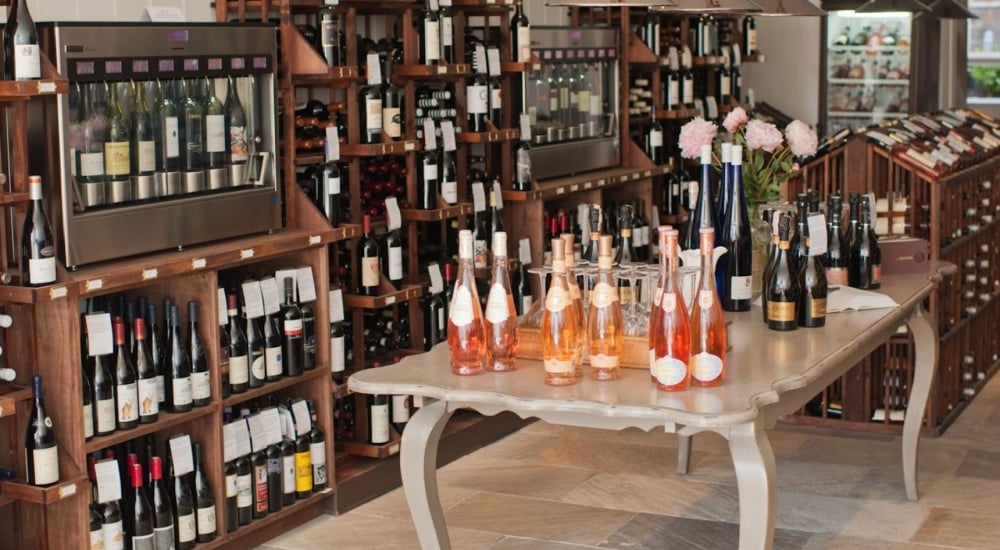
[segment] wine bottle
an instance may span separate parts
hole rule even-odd
[[[250,147],[247,134],[247,117],[239,96],[239,90],[231,75],[227,79],[227,94],[224,109],[228,140],[227,161],[234,165],[245,165],[249,158]],[[243,185],[243,181],[231,181],[231,186]]]
[[[33,403],[26,430],[25,443],[27,480],[28,485],[47,486],[59,482],[59,468],[58,449],[55,436],[53,423],[44,406],[42,377],[36,374],[32,379],[32,387]]]
[[[206,130],[205,125],[205,110],[203,104],[197,100],[195,82],[181,79],[178,82],[178,90],[183,99],[181,103],[181,127],[182,171],[195,172],[201,170],[204,166],[204,152]]]
[[[485,75],[480,72],[476,72],[468,78],[466,85],[466,93],[468,124],[468,130],[471,132],[485,132],[488,128],[486,121],[489,111],[489,84]],[[484,66],[481,70],[486,70]]]
[[[93,395],[93,388],[90,375],[88,373],[86,367],[82,371],[82,413],[84,425],[84,429],[85,441],[88,441],[94,437],[94,418]]]
[[[193,443],[193,450],[195,462],[194,481],[196,504],[196,525],[198,542],[209,542],[215,538],[217,529],[216,518],[215,498],[204,467],[200,443]]]
[[[541,331],[543,358],[546,375],[545,383],[551,385],[568,385],[576,382],[574,360],[577,352],[578,332],[582,330],[574,308],[565,273],[565,243],[560,237],[551,241],[552,259],[552,275],[549,289],[546,295]]]
[[[132,157],[131,161],[132,175],[136,176],[143,175],[152,175],[156,170],[155,132],[152,118],[150,114],[146,95],[140,86],[133,85],[131,94],[134,98],[131,130],[132,142],[130,146]]]
[[[701,167],[698,190],[698,199],[693,211],[689,214],[689,220],[686,234],[681,246],[685,250],[691,250],[699,248],[700,229],[705,228],[713,228],[717,226],[712,197],[712,150],[711,145],[704,145],[701,149]]]
[[[657,117],[657,113],[655,104],[652,109],[652,122],[646,133],[645,140],[645,147],[647,154],[652,162],[657,165],[664,164],[664,140],[663,127]]]
[[[619,223],[617,250],[613,263],[620,266],[632,264],[636,262],[635,253],[633,247],[632,230],[634,219],[634,210],[632,204],[624,203],[619,207],[619,211],[618,225]],[[631,302],[631,294],[626,294],[623,298],[623,302]],[[623,284],[624,278],[620,282],[620,286]]]
[[[269,512],[269,497],[268,474],[266,448],[258,448],[256,443],[252,443],[252,451],[249,457],[252,471],[252,479],[253,487],[252,492],[253,500],[252,515],[253,519],[260,519],[266,517]]]
[[[424,302],[424,325],[425,329],[424,340],[424,350],[429,352],[431,348],[445,339],[447,330],[446,313],[445,309],[446,305],[439,290],[431,293]]]
[[[55,246],[50,225],[42,204],[43,189],[40,176],[29,176],[29,188],[30,198],[24,220],[21,236],[21,275],[22,283],[26,286],[42,286],[55,282],[56,276]]]
[[[515,150],[514,155],[515,162],[514,179],[512,186],[513,190],[518,191],[526,191],[530,190],[533,179],[532,172],[532,161],[530,140],[532,135],[521,135],[520,140]]]
[[[689,367],[691,357],[691,327],[687,309],[677,276],[679,265],[678,248],[679,232],[668,226],[661,226],[658,231],[658,245],[660,249],[660,283],[652,305],[648,333],[651,376],[658,389],[665,391],[678,391],[687,389],[690,385],[691,375]]]
[[[213,81],[204,75],[200,81],[201,98],[204,115],[205,136],[204,143],[204,166],[208,168],[220,168],[225,165],[228,148],[228,136],[226,131],[225,112],[224,105],[217,97]]]
[[[333,228],[340,227],[341,222],[342,204],[342,177],[340,167],[334,162],[323,164],[321,186],[324,192],[324,197],[322,205],[327,218]]]
[[[438,209],[439,175],[438,155],[436,150],[426,150],[420,153],[420,167],[418,185],[417,209]]]
[[[232,393],[242,393],[248,389],[250,372],[249,371],[249,349],[246,335],[241,327],[237,312],[236,295],[229,295],[227,299],[228,305],[229,329],[229,382]]]
[[[131,550],[154,550],[156,546],[154,530],[154,512],[143,488],[142,464],[132,464],[130,474],[132,493],[131,517],[129,522],[131,530]]]
[[[360,116],[361,142],[367,144],[378,143],[382,141],[383,127],[383,105],[380,87],[376,85],[369,85],[362,88],[359,92]]]
[[[828,288],[825,271],[818,257],[811,255],[809,251],[810,241],[806,236],[806,254],[800,267],[798,273],[800,292],[800,297],[797,303],[797,321],[800,326],[809,327],[821,327],[825,325]]]
[[[363,218],[362,224],[364,236],[358,244],[358,250],[359,282],[358,293],[363,295],[372,296],[379,294],[379,279],[380,273],[378,244],[372,233],[370,216],[366,214]]]
[[[341,52],[341,31],[340,26],[341,22],[336,3],[326,3],[318,8],[317,17],[319,28],[321,50],[324,58],[328,66],[333,67],[342,65]]]
[[[859,233],[858,228],[860,220],[861,195],[855,191],[849,194],[849,222],[844,239],[846,241],[845,246],[852,252]]]
[[[507,264],[507,234],[501,230],[493,234],[493,248],[494,258],[491,277],[484,315],[483,328],[487,340],[485,370],[497,372],[517,369],[515,356],[518,344],[516,312],[512,295]]]
[[[194,406],[205,406],[211,401],[211,383],[207,356],[202,341],[198,321],[198,306],[196,301],[188,301],[189,331],[189,337],[191,373],[192,399]]]
[[[299,306],[302,314],[303,338],[303,370],[313,370],[316,366],[316,347],[317,343],[316,330],[316,319],[314,310],[309,303],[303,303]]]
[[[156,373],[156,381],[158,404],[159,410],[166,410],[167,406],[166,397],[166,378],[165,374],[166,370],[166,346],[158,328],[158,318],[156,304],[148,303],[146,310],[147,340],[150,353]]]
[[[403,124],[404,118],[402,113],[403,101],[403,90],[396,86],[392,80],[392,73],[394,66],[394,61],[392,55],[386,62],[384,83],[381,90],[383,103],[382,112],[383,121],[382,126],[384,132],[389,139],[397,140],[401,138],[403,134]]]
[[[268,507],[269,513],[275,513],[280,511],[283,506],[282,477],[282,458],[280,446],[276,444],[272,444],[265,448],[265,456],[267,467]],[[272,395],[272,404],[277,399]]]
[[[27,0],[13,0],[8,10],[8,19],[3,32],[5,58],[6,62],[5,79],[10,80],[28,80],[41,78],[41,68],[39,40],[35,24],[29,10]]]
[[[513,287],[512,289],[516,311],[518,316],[525,315],[530,309],[534,300],[533,297],[532,288],[528,273],[528,264],[523,256],[519,263],[512,283]]]
[[[447,337],[451,354],[451,362],[452,372],[459,375],[475,375],[483,372],[483,362],[486,354],[483,327],[483,316],[476,286],[473,255],[473,237],[470,230],[462,230],[459,234],[459,270],[449,308]]]
[[[253,498],[253,471],[252,466],[247,455],[236,459],[237,481],[237,507],[238,525],[243,526],[248,525],[252,520]]]
[[[226,532],[231,533],[237,530],[239,526],[237,501],[238,497],[238,487],[236,461],[231,461],[224,464],[225,504],[225,512]]]
[[[437,65],[440,59],[441,47],[441,23],[437,7],[437,0],[426,0],[426,4],[422,14],[420,25],[420,61],[426,65]]]
[[[115,431],[117,414],[115,403],[115,384],[106,361],[110,356],[95,356],[93,360],[94,367],[92,379],[93,383],[93,402],[95,406],[95,432],[97,436],[107,435]]]
[[[116,355],[115,380],[116,386],[116,417],[118,429],[131,429],[139,424],[139,403],[136,370],[127,347],[123,320],[116,316],[113,328],[115,337]]]
[[[863,196],[861,200],[860,209],[860,224],[857,230],[857,234],[851,250],[851,262],[849,272],[849,285],[861,289],[871,290],[878,289],[881,283],[881,253],[877,237],[871,223],[871,210],[868,196]]]
[[[598,270],[589,307],[586,332],[589,343],[589,354],[591,369],[591,377],[596,380],[614,380],[619,378],[621,359],[624,349],[624,325],[622,311],[612,271],[612,259],[611,255],[612,237],[605,235],[599,237],[598,248]]]
[[[797,274],[803,263],[807,254],[807,247],[806,242],[809,237],[808,216],[808,196],[804,193],[798,193],[796,203],[796,227],[793,235],[790,239],[790,249],[793,260],[792,266],[793,272]]]
[[[331,323],[330,332],[331,366],[332,377],[335,383],[339,385],[343,383],[344,375],[346,368],[346,336],[341,322]],[[432,324],[432,322],[428,317],[426,323]]]
[[[751,16],[746,16],[743,21],[742,25],[743,33],[742,32],[743,52],[746,55],[751,56],[757,54],[757,32],[755,19]]]
[[[732,146],[730,153],[731,171],[730,191],[722,221],[720,245],[726,248],[727,253],[720,258],[717,271],[721,274],[722,286],[721,298],[722,308],[727,311],[749,311],[752,287],[752,246],[742,173],[742,146]]]
[[[174,531],[173,508],[169,494],[163,480],[162,465],[162,458],[153,455],[150,459],[152,508],[153,512],[153,529],[156,548],[171,548],[174,543]]]
[[[102,531],[103,547],[107,550],[123,550],[125,541],[124,524],[122,511],[118,501],[111,501],[104,504],[102,514]],[[111,460],[115,460],[112,455]]]
[[[312,472],[312,478],[313,492],[319,492],[327,489],[327,473],[326,450],[325,435],[319,423],[315,405],[312,401],[307,401],[307,405],[311,418],[311,422],[312,428],[309,433],[310,451],[310,457]]]
[[[714,231],[711,227],[703,227],[699,229],[701,266],[697,294],[697,301],[693,306],[691,318],[691,330],[692,354],[690,365],[692,377],[691,384],[697,386],[717,386],[722,384],[725,376],[727,341],[726,325],[716,287],[713,267]]]
[[[103,155],[104,135],[106,128],[106,123],[103,110],[99,109],[96,104],[98,92],[105,84],[96,82],[81,85],[81,102],[80,121],[83,132],[81,146],[77,151],[76,164],[77,162],[76,179],[82,183],[100,183],[104,181],[104,159]]]
[[[263,328],[266,382],[274,382],[279,380],[282,376],[284,371],[282,343],[282,333],[276,318],[265,312]]]
[[[445,150],[441,153],[440,164],[440,194],[446,203],[450,205],[456,204],[458,200],[457,170],[454,158],[454,152]]]
[[[306,432],[296,438],[294,455],[295,473],[295,490],[297,499],[302,499],[306,498],[312,494],[312,480],[311,453],[310,442],[308,432]]]
[[[390,415],[388,397],[383,394],[374,394],[367,397],[368,415],[368,443],[374,445],[384,445],[390,441],[389,420]]]
[[[243,311],[246,328],[247,344],[249,352],[249,376],[248,387],[251,389],[260,387],[264,385],[266,378],[266,364],[264,339],[260,329],[260,318],[252,319],[247,316],[246,304],[244,303]]]
[[[179,106],[174,97],[177,86],[176,81],[171,81],[164,85],[160,85],[161,95],[157,108],[158,124],[160,131],[157,141],[160,148],[158,152],[157,165],[158,171],[170,173],[179,171],[181,167],[181,141],[180,137],[181,123],[181,115]]]
[[[520,2],[515,5],[515,12],[512,18],[510,26],[512,37],[511,45],[512,43],[514,61],[522,63],[528,63],[531,59],[531,50],[532,44],[531,40],[530,23],[524,13],[523,4],[524,3]]]
[[[169,383],[167,387],[171,412],[185,412],[192,409],[193,403],[190,356],[188,353],[179,329],[179,308],[175,305],[170,305],[170,323],[171,329],[169,349],[171,374]]]
[[[302,312],[295,300],[294,287],[295,281],[291,278],[285,278],[284,283],[284,301],[281,312],[282,326],[282,360],[285,376],[297,376],[302,374],[304,367],[304,346]]]
[[[788,331],[796,329],[798,325],[796,308],[801,294],[801,289],[790,246],[789,238],[790,218],[782,213],[778,223],[779,244],[769,278],[765,283],[764,291],[767,296],[767,324],[770,329],[778,331]]]
[[[716,202],[716,219],[720,224],[724,224],[726,210],[732,194],[731,184],[732,180],[732,143],[724,142],[720,146],[721,151],[720,158],[721,161],[719,187]],[[717,277],[718,288],[722,288],[722,281]],[[720,241],[724,236],[724,231],[721,226],[719,230],[723,232],[720,236]]]
[[[139,408],[139,419],[141,423],[149,423],[154,422],[158,419],[159,407],[157,391],[157,373],[147,343],[145,320],[140,317],[133,320],[134,331],[136,342],[136,350],[135,363],[137,375],[138,404]]]
[[[296,498],[295,453],[295,441],[289,437],[294,437],[294,432],[287,436],[278,444],[281,452],[281,482],[282,494],[281,501],[283,506],[288,506],[295,503]]]
[[[639,29],[639,33],[647,47],[658,57],[660,57],[660,23],[657,14],[653,12],[652,8],[648,8],[641,25]]]

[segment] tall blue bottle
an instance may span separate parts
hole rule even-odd
[[[752,243],[747,205],[744,190],[742,172],[742,147],[733,145],[730,156],[731,176],[729,198],[726,203],[726,210],[722,220],[719,244],[726,248],[727,252],[719,261],[717,267],[717,275],[723,283],[719,286],[722,308],[727,311],[749,311],[751,303],[752,281]]]
[[[694,210],[690,213],[686,235],[681,245],[684,250],[700,249],[700,229],[707,226],[717,230],[715,206],[713,202],[712,183],[712,145],[703,145],[701,151],[701,160],[699,181],[698,198]],[[716,246],[719,242],[718,230],[715,238]]]

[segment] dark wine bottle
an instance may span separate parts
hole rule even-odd
[[[849,285],[861,289],[871,290],[878,289],[881,283],[881,253],[877,237],[871,223],[871,210],[868,195],[861,198],[860,211],[860,222],[851,252],[851,260],[849,272]]]
[[[742,175],[742,147],[735,146],[731,149],[730,192],[722,222],[720,245],[726,248],[727,252],[718,262],[722,283],[720,290],[722,307],[727,311],[749,311],[752,291],[752,243]]]
[[[288,506],[294,503],[296,499],[295,457],[295,441],[285,438],[279,444],[281,455],[281,479],[282,495],[281,500],[283,506]]]
[[[378,85],[369,85],[362,88],[359,92],[361,141],[367,144],[382,142],[383,124],[383,107],[381,91]]]
[[[180,320],[178,305],[170,305],[170,312],[171,340],[169,349],[171,374],[169,386],[167,386],[168,398],[172,412],[185,412],[191,410],[193,405],[190,356],[186,348],[179,328]]]
[[[770,329],[778,331],[789,331],[797,328],[796,309],[801,293],[798,275],[794,267],[794,262],[791,255],[789,239],[790,221],[789,217],[782,214],[779,220],[779,243],[770,277],[766,282],[764,291],[767,295],[767,324]]]
[[[306,498],[312,494],[312,479],[313,481],[310,441],[308,432],[297,437],[295,441],[294,457],[295,473],[295,490],[297,499],[302,499]]]
[[[131,531],[131,550],[155,550],[156,546],[154,527],[154,511],[145,493],[141,464],[133,464],[130,474],[132,493],[131,517],[129,522]]]
[[[312,473],[312,488],[313,492],[319,492],[327,489],[327,474],[326,451],[325,435],[319,424],[318,418],[315,406],[312,401],[308,401],[307,405],[311,418],[311,423],[312,427],[308,435],[310,447],[310,458]]]
[[[196,82],[180,79],[178,83],[178,89],[183,98],[181,105],[181,128],[182,170],[190,172],[199,171],[205,166],[204,159],[205,130],[205,110],[203,104],[196,98]]]
[[[794,262],[793,267],[797,269],[801,267],[807,253],[807,249],[806,240],[810,237],[808,223],[808,196],[804,193],[798,193],[796,201],[796,228],[794,234],[790,239],[790,249]]]
[[[115,384],[116,392],[116,420],[118,429],[131,429],[139,424],[139,405],[136,370],[130,355],[125,337],[124,322],[121,317],[116,317],[114,323],[114,338],[116,349]]]
[[[431,6],[431,0],[428,0],[421,18],[419,31],[420,37],[420,56],[421,62],[427,65],[435,65],[439,63],[441,52],[441,23],[438,10]]]
[[[102,513],[102,536],[105,549],[123,548],[125,539],[123,516],[119,501],[113,501],[104,503]]]
[[[308,303],[303,303],[299,305],[302,317],[303,343],[303,370],[309,371],[316,368],[316,348],[317,344],[316,325],[316,315],[312,306]]]
[[[324,200],[322,205],[325,213],[332,227],[336,228],[340,226],[341,222],[342,202],[342,179],[340,167],[335,163],[328,163],[323,166],[321,186],[324,192]]]
[[[241,393],[247,391],[249,383],[249,349],[246,335],[241,327],[242,321],[238,318],[236,295],[229,295],[227,299],[228,303],[229,329],[229,381],[232,393]]]
[[[701,150],[701,169],[699,181],[698,198],[694,209],[689,215],[687,232],[681,245],[683,250],[692,250],[699,248],[699,232],[702,227],[716,227],[715,210],[713,206],[712,191],[712,151],[710,145],[704,145]]]
[[[95,418],[95,436],[107,435],[114,432],[116,428],[116,411],[114,394],[115,390],[115,382],[107,365],[111,355],[93,357],[93,398]]]
[[[43,189],[40,176],[29,176],[29,187],[30,199],[24,221],[21,236],[21,275],[22,283],[26,286],[41,286],[55,282],[56,273],[55,247],[50,225],[42,204]]]
[[[380,274],[379,259],[379,246],[372,233],[370,216],[366,214],[363,218],[363,228],[364,236],[358,244],[358,264],[359,268],[358,283],[358,294],[373,296],[379,294],[379,278]]]
[[[331,371],[334,382],[338,384],[343,383],[346,366],[346,336],[341,322],[333,322],[330,327]]]
[[[265,383],[266,377],[266,363],[264,338],[260,328],[261,322],[261,318],[251,319],[247,316],[248,313],[244,303],[244,320],[246,327],[247,342],[249,353],[249,389],[261,387]]]
[[[159,410],[166,410],[167,406],[166,399],[166,375],[166,347],[159,328],[157,310],[155,304],[151,303],[147,305],[146,316],[147,336],[148,346],[156,374],[156,381],[157,395]]]
[[[390,421],[389,408],[389,403],[386,395],[380,394],[367,396],[368,406],[368,442],[373,445],[382,445],[388,443],[390,439],[389,430]]]
[[[243,526],[248,525],[252,520],[253,498],[253,491],[254,487],[253,478],[253,469],[248,457],[240,457],[236,460],[237,480],[237,503],[238,525]]]
[[[391,395],[391,402],[390,410],[391,418],[391,424],[397,433],[401,435],[411,416],[411,396],[407,395]]]
[[[284,372],[285,376],[297,376],[303,373],[305,362],[304,356],[305,352],[304,345],[303,314],[295,299],[294,287],[295,281],[287,277],[284,281],[284,301],[281,312],[282,326],[282,355]]]
[[[645,149],[648,156],[656,165],[660,165],[664,163],[665,159],[663,126],[658,119],[655,104],[652,109],[652,122],[645,135]]]
[[[194,481],[196,505],[197,542],[209,542],[215,538],[217,529],[216,518],[215,498],[204,467],[200,443],[194,443],[193,448],[195,462]]]
[[[325,4],[320,7],[317,13],[317,18],[319,25],[320,43],[323,56],[326,61],[328,66],[333,67],[342,65],[342,54],[340,46],[341,40],[341,20],[337,11],[337,7],[335,3],[332,4]]]
[[[136,345],[136,353],[135,362],[138,379],[137,383],[139,411],[139,419],[141,423],[148,423],[155,422],[158,418],[159,407],[157,391],[157,373],[147,343],[146,327],[144,319],[136,318],[133,322]]]
[[[174,531],[173,508],[169,493],[163,481],[162,466],[162,458],[153,455],[150,459],[150,466],[152,481],[151,487],[154,530],[154,537],[156,541],[156,547],[170,548],[174,543]]]
[[[424,308],[424,325],[425,329],[424,340],[424,348],[427,352],[435,345],[443,341],[446,336],[447,326],[445,316],[445,305],[440,292],[432,293],[425,301]]]
[[[195,547],[197,534],[196,511],[196,503],[190,491],[187,476],[174,475],[172,464],[170,473],[174,483],[174,497],[175,539],[175,546],[177,550],[189,550]]]
[[[42,378],[39,374],[32,377],[33,404],[27,425],[25,440],[27,483],[31,485],[42,486],[52,485],[59,481],[59,470],[58,449],[54,432],[53,422],[47,413],[44,404]]]
[[[860,221],[861,195],[855,191],[849,194],[849,223],[844,238],[847,249],[853,251],[858,235],[858,228]]]
[[[93,388],[90,375],[85,367],[81,372],[82,378],[82,413],[84,425],[84,429],[85,441],[88,441],[94,437],[94,418],[93,395]]]
[[[36,27],[29,10],[27,0],[13,0],[8,9],[8,19],[3,31],[5,68],[5,80],[28,80],[41,78],[41,67],[39,41]]]
[[[438,208],[439,179],[439,172],[438,155],[436,150],[425,150],[420,155],[420,166],[418,184],[417,208],[422,209],[434,209]]]
[[[238,477],[235,461],[231,461],[224,464],[225,500],[225,510],[226,532],[231,533],[237,530],[239,526],[238,511],[237,503],[238,497]]]
[[[265,313],[263,324],[265,365],[266,382],[274,382],[280,379],[284,372],[281,331],[277,318]]]
[[[403,244],[398,229],[393,229],[386,234],[384,245],[382,248],[385,252],[385,257],[382,258],[384,269],[384,275],[396,289],[402,288],[404,274],[403,261]]]
[[[512,18],[510,26],[512,37],[511,43],[513,51],[512,56],[516,62],[526,63],[530,61],[531,57],[531,43],[530,22],[524,13],[523,2],[519,2],[515,7],[515,12]]]
[[[821,327],[825,325],[828,288],[826,274],[824,269],[818,257],[811,255],[809,250],[810,242],[809,237],[805,237],[805,250],[806,254],[802,261],[799,271],[799,285],[801,289],[801,294],[797,307],[797,317],[799,325],[805,327]]]
[[[392,80],[392,72],[394,68],[394,60],[392,55],[386,60],[385,81],[381,91],[383,100],[382,113],[383,122],[382,123],[383,131],[389,139],[398,140],[403,136],[403,124],[404,120],[403,111],[403,90],[395,85]]]
[[[757,35],[756,22],[753,17],[748,15],[744,19],[742,25],[742,30],[743,54],[749,56],[757,54]]]
[[[486,121],[489,111],[489,83],[484,73],[476,72],[468,78],[466,85],[466,96],[468,123],[468,131],[473,132],[484,132],[488,129]],[[485,66],[481,70],[486,71]]]
[[[194,406],[205,406],[211,401],[211,382],[207,356],[201,339],[198,317],[198,306],[196,301],[188,301],[189,337],[191,373],[192,399]]]
[[[252,492],[253,496],[253,518],[258,519],[266,517],[269,511],[268,478],[266,448],[254,448],[250,456],[250,460],[252,471],[253,488]]]

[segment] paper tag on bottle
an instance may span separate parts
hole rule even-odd
[[[328,291],[328,305],[330,313],[330,322],[335,323],[344,321],[345,315],[343,296],[343,292],[341,288],[335,288]]]
[[[276,280],[272,277],[268,277],[259,281],[263,302],[264,312],[269,315],[274,315],[280,311],[281,303],[281,295],[278,288]]]
[[[327,126],[325,133],[326,137],[325,144],[325,158],[327,163],[339,161],[341,157],[340,150],[339,135],[339,131],[336,125]]]
[[[487,51],[489,75],[499,77],[502,71],[501,70],[500,53],[499,48],[494,47],[490,47]]]
[[[169,441],[169,446],[174,473],[174,476],[182,476],[190,473],[194,471],[194,462],[190,435],[185,434],[172,437]]]
[[[668,51],[668,58],[669,68],[674,71],[680,70],[680,61],[678,51],[676,46],[671,46]]]
[[[228,303],[224,288],[217,288],[217,308],[218,322],[220,326],[226,326],[228,323]]]
[[[454,124],[452,120],[442,120],[440,124],[441,128],[443,143],[443,151],[454,151],[457,149],[455,129]]]
[[[748,89],[747,90],[746,95],[748,104],[751,108],[751,109],[755,107],[756,106],[755,101],[755,96],[754,92],[752,88]]]
[[[316,287],[312,267],[308,266],[304,266],[296,269],[296,274],[298,293],[298,303],[304,303],[313,302],[317,300]]]
[[[433,11],[438,11],[439,9],[439,4],[438,0],[428,0],[428,10]]]
[[[690,68],[692,65],[692,54],[689,46],[685,45],[683,48],[681,56],[681,65],[685,68]]]
[[[244,313],[248,319],[255,319],[264,316],[264,304],[262,296],[261,286],[259,281],[249,281],[242,284],[242,290],[244,298]]]
[[[259,414],[254,414],[247,418],[252,447],[252,451],[262,451],[266,446],[266,427],[263,420]]]
[[[430,285],[429,292],[432,294],[437,294],[444,291],[444,283],[440,267],[436,262],[428,264],[428,271],[430,279]]]
[[[820,256],[825,254],[828,249],[826,219],[822,213],[812,213],[807,216],[807,221],[809,232],[809,256]]]
[[[713,96],[707,96],[705,100],[707,107],[707,112],[709,120],[714,120],[718,118],[719,115],[718,110],[718,106],[716,98]]]
[[[95,463],[95,472],[97,487],[97,501],[102,504],[122,499],[122,493],[120,473],[117,460],[111,459],[107,459]]]
[[[531,246],[530,239],[526,238],[523,238],[518,241],[519,253],[519,258],[520,262],[524,265],[529,265],[531,262]]]
[[[269,407],[262,410],[259,415],[264,428],[264,436],[265,446],[276,445],[281,442],[281,419],[277,407]]]
[[[324,4],[327,5],[335,5],[333,6],[339,5],[339,0],[324,0]]]
[[[402,220],[397,198],[394,196],[390,196],[385,199],[385,203],[387,218],[387,229],[390,231],[401,228]]]
[[[248,423],[243,417],[233,422],[236,439],[237,446],[236,449],[236,454],[237,458],[249,455],[252,451],[250,435]]]
[[[90,356],[108,355],[113,353],[113,333],[111,321],[111,317],[109,313],[97,313],[86,315],[85,320],[87,326],[88,348],[88,352]]]
[[[424,148],[429,151],[436,150],[437,146],[436,131],[435,122],[429,117],[424,119],[423,123],[424,139]]]
[[[499,210],[503,209],[504,205],[503,206],[502,189],[501,184],[497,179],[493,183],[494,203],[496,208]]]
[[[367,77],[369,85],[381,85],[382,81],[381,66],[379,61],[379,57],[377,53],[369,53],[366,57]]]
[[[731,58],[733,67],[739,67],[742,62],[741,56],[742,58],[741,48],[739,44],[732,44],[732,50],[733,54]]]
[[[477,73],[484,73],[488,71],[488,63],[486,49],[482,44],[477,44],[475,48],[474,57],[474,65]]]
[[[531,122],[531,116],[527,113],[521,113],[519,118],[520,134],[520,138],[522,141],[526,141],[530,142],[532,137]]]
[[[223,425],[223,434],[224,438],[223,442],[224,462],[230,462],[238,458],[237,449],[237,438],[236,425],[242,423],[241,421],[239,422],[233,422]]]
[[[311,417],[309,413],[307,404],[305,400],[299,400],[292,403],[292,412],[294,417],[296,434],[298,436],[304,435],[310,432],[312,428],[311,423]]]
[[[483,182],[473,182],[472,186],[474,210],[476,212],[482,212],[486,211],[486,200]]]
[[[293,281],[292,285],[293,297],[295,301],[299,301],[297,298],[298,294],[297,283],[297,271],[294,269],[280,269],[275,271],[274,276],[282,296],[284,296],[285,280],[290,279]]]

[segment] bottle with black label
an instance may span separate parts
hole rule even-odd
[[[790,218],[783,213],[779,219],[778,230],[779,243],[771,270],[769,280],[765,281],[764,291],[766,294],[767,324],[770,329],[778,331],[788,331],[797,329],[797,304],[800,298],[801,289],[789,242]]]
[[[247,391],[249,384],[249,349],[246,335],[241,327],[242,323],[238,315],[236,295],[227,296],[229,324],[229,382],[232,393],[241,393]]]
[[[211,385],[207,354],[202,343],[198,319],[198,303],[192,300],[188,302],[189,330],[189,339],[191,362],[191,375],[192,397],[194,406],[205,406],[211,401]]]

